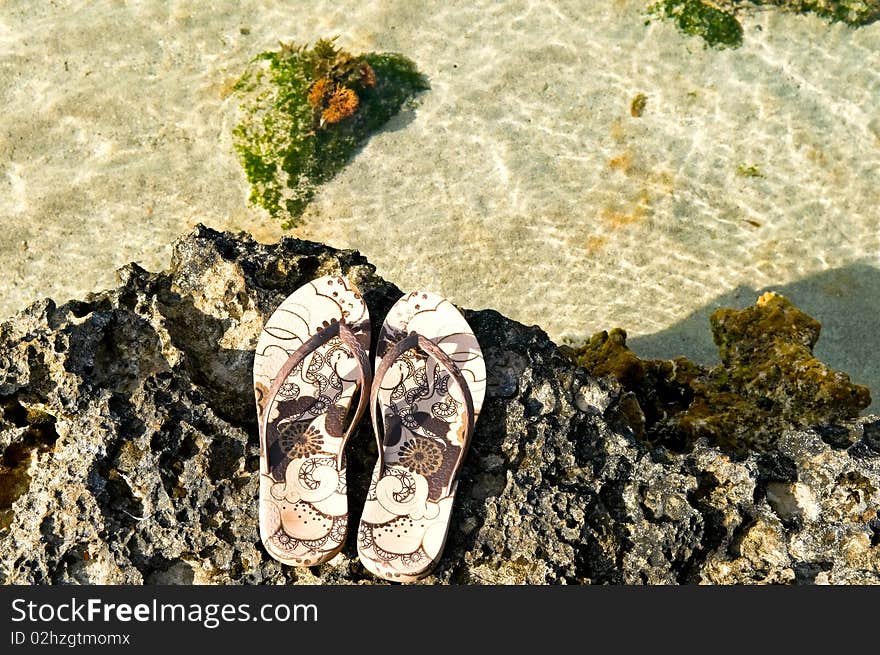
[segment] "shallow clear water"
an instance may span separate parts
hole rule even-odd
[[[9,2],[0,5],[0,97],[5,112],[0,138],[0,315],[6,316],[42,295],[61,300],[113,284],[113,270],[133,259],[154,270],[166,266],[171,239],[200,221],[217,228],[248,230],[264,241],[283,235],[278,224],[247,204],[247,185],[230,144],[237,111],[229,89],[249,57],[286,39],[305,43],[334,33],[348,50],[399,51],[414,60],[432,83],[415,112],[401,115],[369,143],[337,178],[322,188],[295,235],[360,250],[402,289],[426,286],[469,308],[493,307],[521,321],[541,324],[554,339],[579,338],[619,324],[627,329],[640,353],[714,358],[705,315],[718,303],[744,307],[765,286],[780,288],[827,326],[818,353],[871,386],[880,382],[875,316],[880,309],[880,23],[858,29],[770,9],[743,17],[745,43],[737,50],[713,50],[662,22],[645,25],[644,2],[438,2],[417,8],[408,1],[373,3],[335,2],[284,3],[267,0],[217,8],[217,3],[193,3]],[[641,118],[629,115],[635,94],[646,93],[647,107]]]

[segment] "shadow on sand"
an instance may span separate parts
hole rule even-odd
[[[817,357],[833,368],[848,373],[853,381],[866,385],[871,389],[873,402],[867,411],[874,414],[880,410],[880,295],[880,268],[863,261],[815,274],[790,284],[753,289],[747,286],[740,286],[718,297],[713,301],[667,329],[653,334],[632,337],[626,342],[639,357],[667,359],[678,356],[685,356],[699,363],[712,365],[720,360],[713,342],[708,317],[718,308],[727,307],[741,309],[753,303],[762,292],[773,290],[783,294],[802,310],[821,322],[822,332],[814,351]]]

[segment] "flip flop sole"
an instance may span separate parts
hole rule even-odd
[[[380,451],[384,470],[379,478],[380,461],[376,464],[358,532],[358,552],[365,567],[377,576],[394,581],[414,581],[428,575],[437,564],[444,548],[457,484],[458,469],[470,443],[465,417],[465,392],[439,362],[426,352],[413,348],[400,355],[381,380],[373,382],[379,384],[378,399],[384,422],[383,446]],[[438,295],[425,292],[414,292],[400,299],[390,311],[380,332],[376,358],[377,371],[382,359],[399,341],[414,332],[432,341],[456,364],[472,397],[474,423],[485,397],[486,371],[481,349],[467,321],[449,301]]]
[[[341,454],[344,443],[345,422],[358,386],[358,375],[354,352],[336,335],[310,352],[289,373],[272,399],[269,392],[289,358],[309,338],[343,319],[365,351],[370,347],[370,322],[367,307],[356,288],[341,276],[326,276],[302,286],[284,300],[267,321],[257,343],[253,370],[257,414],[261,429],[259,528],[262,542],[271,556],[286,565],[313,566],[329,560],[341,549],[347,534],[348,512],[345,459]]]

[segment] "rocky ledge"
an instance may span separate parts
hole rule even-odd
[[[49,300],[36,303],[0,327],[0,583],[374,583],[359,563],[353,541],[332,562],[312,569],[285,568],[267,556],[256,533],[258,444],[250,380],[253,348],[264,320],[285,296],[313,276],[342,272],[362,289],[375,317],[381,317],[401,292],[380,277],[362,255],[293,239],[262,246],[248,237],[198,228],[176,244],[171,269],[154,275],[132,264],[121,270],[118,288],[58,306]],[[611,378],[594,378],[564,355],[538,327],[525,327],[491,310],[466,312],[487,358],[490,388],[462,478],[444,559],[428,583],[880,583],[880,417],[864,417],[816,427],[787,428],[770,451],[735,454],[698,438],[681,453],[639,439],[631,424],[633,394]],[[365,421],[350,445],[349,488],[356,523],[376,449]]]

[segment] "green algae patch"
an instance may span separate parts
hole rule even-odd
[[[636,426],[636,433],[652,443],[679,451],[689,449],[695,440],[704,437],[725,451],[738,455],[772,451],[785,429],[832,423],[858,416],[871,402],[868,388],[851,382],[847,374],[835,371],[814,357],[812,351],[820,335],[820,324],[777,293],[761,295],[756,304],[743,310],[721,309],[710,316],[711,330],[721,358],[721,365],[708,369],[683,358],[668,360],[640,360],[626,345],[626,333],[620,329],[599,333],[578,348],[562,348],[570,357],[597,377],[612,377],[637,398],[645,423]]]
[[[353,55],[337,48],[332,40],[319,40],[312,49],[282,44],[281,50],[261,53],[253,59],[232,90],[239,100],[242,118],[233,130],[234,145],[251,187],[250,201],[283,221],[286,228],[295,225],[319,186],[333,178],[367,141],[370,137],[406,106],[411,106],[419,93],[429,88],[427,80],[408,58],[392,53],[373,53]]]
[[[648,14],[674,21],[680,30],[687,34],[701,37],[707,45],[718,48],[739,47],[743,40],[743,28],[736,16],[753,14],[764,6],[773,6],[785,11],[803,14],[812,13],[835,22],[842,22],[856,28],[880,20],[880,0],[662,0],[649,5]]]
[[[843,22],[853,26],[861,26],[880,20],[880,0],[758,0],[755,4],[768,4],[778,6],[797,13],[813,13],[837,22]]]
[[[737,175],[749,178],[762,178],[764,176],[759,167],[755,165],[749,165],[741,162],[736,168]]]
[[[643,93],[638,93],[633,99],[630,106],[630,112],[632,117],[641,117],[646,110],[648,97]]]
[[[674,21],[679,29],[686,34],[701,37],[707,45],[718,48],[737,48],[743,43],[743,28],[733,13],[712,3],[699,0],[663,0],[648,6],[649,13]]]

